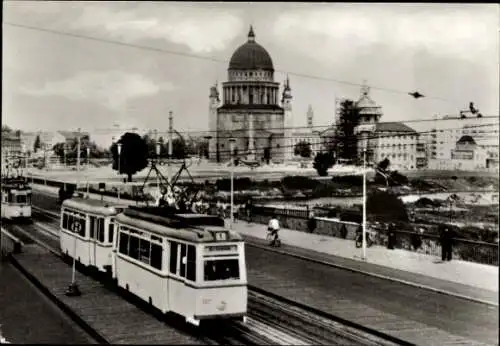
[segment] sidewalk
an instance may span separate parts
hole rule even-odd
[[[440,259],[436,257],[400,249],[389,250],[384,247],[375,245],[366,249],[366,260],[361,260],[362,250],[355,247],[354,241],[286,229],[281,229],[280,236],[283,246],[277,250],[293,256],[301,256],[370,275],[376,276],[386,279],[398,281],[424,288],[473,300],[493,302],[498,306],[499,276],[499,267],[459,260],[454,260],[442,263]],[[236,220],[233,229],[245,236],[252,244],[256,243],[266,246],[267,228],[263,224],[248,223],[242,220]],[[57,196],[58,188],[34,185],[32,190]],[[104,200],[117,202],[116,198],[104,196]],[[91,199],[101,199],[100,195],[90,194]],[[136,204],[132,201],[121,200],[125,204]]]
[[[499,267],[458,260],[442,263],[440,258],[419,253],[399,249],[389,250],[384,247],[375,245],[366,249],[366,261],[362,261],[362,249],[355,247],[354,241],[286,229],[281,229],[280,234],[281,244],[304,249],[312,253],[319,253],[377,265],[394,269],[418,274],[441,280],[448,281],[498,293],[498,283]],[[264,225],[251,223],[241,220],[237,220],[232,228],[243,235],[265,240],[267,235],[267,229]]]

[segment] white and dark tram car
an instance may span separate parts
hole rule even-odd
[[[247,311],[247,278],[244,243],[240,235],[224,227],[224,220],[218,217],[199,214],[180,214],[163,207],[129,207],[125,209],[118,207],[111,207],[103,202],[79,199],[72,199],[64,201],[62,209],[61,234],[61,251],[71,257],[76,253],[76,258],[82,265],[95,267],[102,272],[110,272],[117,285],[152,305],[163,313],[172,312],[183,316],[190,323],[198,325],[204,320],[227,319],[245,320]],[[92,226],[90,216],[103,219]],[[98,231],[91,231],[92,227]]]
[[[1,218],[8,220],[31,220],[32,212],[31,202],[32,196],[32,190],[30,186],[24,178],[3,178],[1,185]]]

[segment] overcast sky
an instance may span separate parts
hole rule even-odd
[[[175,127],[178,131],[207,129],[209,86],[227,80],[227,63],[117,45],[13,26],[8,23],[53,30],[228,61],[237,47],[246,42],[249,25],[253,24],[257,41],[267,49],[274,61],[276,81],[282,82],[285,76],[281,71],[289,71],[294,100],[293,107],[295,126],[305,125],[308,105],[313,105],[315,125],[327,125],[333,120],[335,97],[359,98],[359,87],[294,75],[294,73],[357,83],[367,80],[374,100],[383,106],[385,121],[431,118],[433,114],[455,113],[473,100],[484,115],[499,115],[499,10],[497,5],[425,4],[328,4],[242,3],[108,2],[44,2],[4,1],[2,119],[4,124],[25,130],[94,129],[110,128],[117,123],[124,127],[155,128],[163,132],[168,126],[168,110],[174,111]],[[430,97],[416,100],[404,94],[416,90]],[[402,93],[384,91],[376,88],[399,89]]]

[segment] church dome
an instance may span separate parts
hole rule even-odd
[[[274,71],[273,63],[271,57],[265,48],[255,42],[255,35],[251,26],[250,29],[247,42],[236,49],[230,60],[229,67],[230,70],[257,70]]]

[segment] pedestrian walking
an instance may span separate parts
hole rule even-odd
[[[317,222],[314,216],[314,213],[311,212],[311,213],[308,220],[307,225],[308,229],[310,233],[313,233],[317,226]]]
[[[442,261],[451,261],[452,257],[453,233],[450,227],[446,225],[442,225],[441,228],[440,236],[440,240],[442,252]]]
[[[390,224],[388,228],[388,241],[387,248],[392,250],[393,249],[394,249],[396,239],[395,234],[395,228],[393,224]]]

